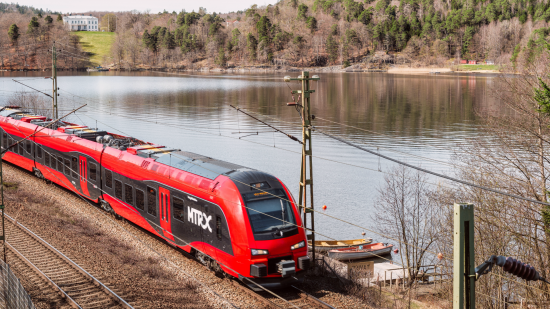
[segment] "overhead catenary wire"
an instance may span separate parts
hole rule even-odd
[[[13,81],[22,85],[29,88],[34,90],[47,96],[51,98],[53,98],[52,96],[46,93],[32,87],[22,83],[14,79],[12,79]]]
[[[270,125],[255,117],[243,111],[238,107],[236,107],[232,105],[229,105],[233,108],[239,112],[243,113],[255,119],[260,122],[276,131],[285,135],[291,139],[300,143],[301,144],[303,144],[303,142],[299,140],[295,137],[280,130],[271,125]]]
[[[145,122],[154,124],[158,124],[169,127],[185,129],[186,130],[209,135],[212,135],[244,141],[255,144],[260,145],[267,147],[274,148],[289,152],[300,154],[302,152],[295,151],[288,149],[276,146],[266,144],[259,142],[244,139],[240,139],[236,137],[210,132],[202,131],[196,129],[196,126],[191,127],[178,124],[179,125],[175,125],[164,123],[160,123],[146,119],[138,117],[130,117],[127,115],[123,115],[110,111],[103,110],[99,108],[90,112],[95,112],[99,111],[107,113],[113,115],[119,115],[129,119],[137,120]],[[349,163],[336,160],[319,156],[312,156],[313,158],[345,165],[355,167],[372,171],[389,175],[394,175],[394,174],[380,170],[369,168],[367,167]],[[427,181],[423,181],[421,182],[440,187],[441,186],[447,186],[443,183],[435,183]],[[95,101],[87,100],[93,102]]]
[[[298,308],[297,306],[289,302],[280,296],[267,289],[248,278],[244,277],[247,280],[257,286],[261,289],[288,303],[292,306]],[[40,145],[38,143],[28,138],[28,137],[37,133],[41,131],[46,128],[42,128],[42,129],[22,139],[13,145],[4,150],[5,152],[10,148],[16,145],[25,140],[29,140],[36,145]],[[87,200],[69,186],[62,180],[53,174],[50,170],[46,169],[46,170],[53,175],[82,199],[86,202],[91,205]],[[69,166],[65,165],[63,162],[56,159],[51,159],[58,161],[58,164],[62,164],[64,166],[70,171],[78,175],[78,177],[82,177],[78,172],[74,170]],[[186,241],[182,240],[187,245],[200,252],[204,254],[201,250],[195,247]],[[240,275],[239,272],[235,271],[229,266],[217,261],[218,263],[236,273]],[[53,158],[57,158],[53,154],[43,149],[47,153]],[[24,135],[18,127],[10,123],[10,125],[16,128],[20,132]],[[102,193],[109,194],[100,188],[98,188]]]
[[[368,228],[358,225],[336,217],[325,214],[316,210],[311,210],[313,211],[348,224],[350,224],[373,233],[387,238],[395,241],[401,244],[405,244],[410,246],[415,247],[424,251],[437,255],[438,253],[428,250],[419,247],[388,236],[384,234],[380,233]],[[267,191],[254,187],[249,184],[236,179],[232,178],[230,174],[226,176],[236,182],[267,194],[282,200],[291,203],[295,203],[288,199],[279,196]],[[316,231],[299,226],[290,222],[285,221],[267,214],[261,213],[267,216],[271,217],[284,222],[288,224],[294,225],[306,230],[313,232],[321,236],[334,240],[337,240],[330,237],[322,234]],[[209,171],[213,171],[212,170],[188,160],[181,156],[174,154],[170,154],[192,164]],[[249,209],[247,206],[242,205],[242,207]],[[88,115],[84,115],[93,119],[95,119]],[[256,212],[260,212],[254,209],[250,209]],[[121,131],[122,134],[127,134]],[[300,203],[297,205],[301,207]],[[230,201],[232,203],[236,202]],[[116,130],[116,128],[112,128]]]
[[[363,227],[358,226],[358,227],[368,230],[377,234],[379,234],[369,229],[367,229]],[[340,220],[342,219],[340,219],[333,217],[335,219]],[[320,214],[327,215],[323,213],[322,213]],[[385,236],[387,235],[383,235],[381,236]],[[436,254],[433,252],[432,252],[432,253]],[[142,120],[141,118],[140,120]],[[271,145],[270,147],[272,147]]]
[[[442,178],[465,185],[479,189],[484,190],[514,198],[534,203],[550,206],[550,203],[544,202],[505,192],[491,188],[479,185],[452,177],[431,171],[420,167],[415,166],[393,158],[386,156],[371,150],[365,148],[355,144],[342,138],[322,131],[318,129],[314,131],[331,138],[337,140],[348,145],[383,158],[385,159],[416,170]]]
[[[211,289],[199,280],[193,276],[182,270],[170,260],[143,242],[133,234],[102,212],[100,211],[101,214],[107,217],[111,221],[117,225],[135,239],[167,261],[177,269],[181,271],[196,281],[202,286],[213,293],[217,296],[223,299],[233,306],[235,308],[239,308],[228,300]],[[80,198],[95,209],[98,207],[95,207],[87,200],[83,197],[78,192],[74,190],[66,183],[61,179],[55,175],[52,171],[46,168],[46,171],[56,178],[60,182],[72,191]],[[67,166],[62,162],[57,159],[54,155],[47,151],[42,149],[52,157],[52,160],[58,161],[58,164],[61,164],[67,168],[72,172],[77,173],[71,167]],[[24,140],[28,140],[32,142],[36,145],[40,145],[34,141],[30,139],[21,139]],[[10,124],[18,130],[22,133],[20,129],[12,124]],[[81,177],[79,173],[77,177]]]

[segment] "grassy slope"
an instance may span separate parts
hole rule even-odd
[[[97,32],[79,31],[74,33],[80,37],[81,46],[83,50],[92,54],[91,61],[96,65],[100,65],[103,61],[103,56],[110,56],[110,50],[115,37],[115,33],[107,32]]]
[[[477,65],[459,65],[460,70],[465,71],[485,70],[493,70],[497,71],[501,68],[500,67],[499,65],[487,65],[479,64]]]

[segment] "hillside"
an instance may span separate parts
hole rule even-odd
[[[80,46],[84,52],[86,52],[91,55],[90,60],[94,66],[99,65],[105,61],[110,57],[111,47],[114,41],[115,34],[111,32],[97,32],[79,31],[73,33],[80,38]]]
[[[396,63],[414,65],[447,65],[459,59],[491,60],[498,64],[505,64],[518,55],[530,41],[535,42],[546,39],[550,17],[550,2],[525,0],[509,1],[503,0],[489,1],[467,0],[407,0],[395,1],[385,0],[358,2],[351,0],[283,0],[274,5],[260,7],[255,5],[245,11],[218,14],[205,11],[151,14],[137,12],[117,13],[117,19],[119,27],[112,51],[115,61],[129,67],[140,64],[156,66],[240,66],[245,65],[322,66],[361,61],[370,65],[380,65],[386,63]],[[385,52],[386,56],[380,56],[379,51]]]

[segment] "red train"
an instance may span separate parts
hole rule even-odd
[[[288,189],[279,179],[266,173],[192,153],[144,142],[136,139],[60,121],[46,128],[52,121],[43,116],[34,115],[14,107],[0,107],[1,146],[3,150],[25,137],[34,134],[30,139],[18,144],[4,155],[3,159],[35,173],[37,177],[47,179],[99,204],[104,210],[125,218],[163,239],[170,244],[180,248],[193,255],[212,270],[225,273],[238,278],[256,291],[260,288],[244,278],[248,278],[267,288],[278,288],[300,280],[311,262],[307,254],[306,238],[296,206]]]

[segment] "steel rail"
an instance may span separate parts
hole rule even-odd
[[[334,309],[336,308],[324,302],[310,294],[298,288],[293,285],[290,286],[300,291],[305,297],[309,299],[318,305],[324,308],[327,308]]]
[[[269,299],[246,287],[241,284],[235,280],[227,279],[231,281],[232,285],[251,296],[255,298],[266,306],[265,308],[285,308],[287,307],[282,307]],[[289,287],[291,287],[298,291],[301,299],[307,302],[309,302],[309,306],[316,308],[329,309],[334,309],[336,308],[322,301],[310,294],[292,285]],[[285,299],[291,306],[295,306],[290,300]],[[298,307],[302,308],[305,306],[300,306]]]
[[[72,307],[82,309],[76,302],[62,289],[50,278],[45,274],[22,254],[10,244],[6,240],[6,245],[9,250],[16,254],[16,256],[47,281],[47,283],[56,289],[60,293],[63,298],[67,299]]]
[[[58,250],[30,230],[9,216],[10,215],[5,214],[6,217],[10,222],[36,240],[41,244],[68,263],[72,268],[76,270],[83,275],[95,285],[97,286],[111,298],[124,307],[130,309],[135,309],[134,308],[114,292],[97,279]]]

